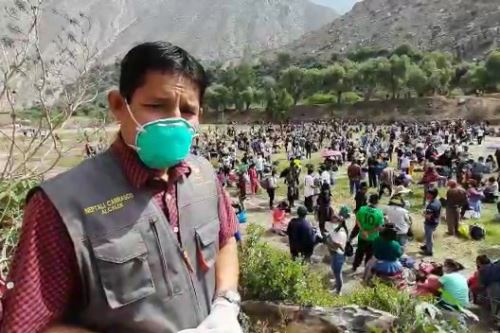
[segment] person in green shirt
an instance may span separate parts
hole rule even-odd
[[[439,305],[447,309],[455,310],[461,307],[467,307],[469,303],[469,289],[467,279],[459,272],[464,269],[464,266],[452,259],[446,259],[443,266],[444,275],[439,279],[441,295]]]
[[[357,269],[361,264],[364,258],[365,264],[373,257],[373,241],[379,237],[379,233],[384,223],[384,218],[383,211],[377,207],[379,202],[379,196],[376,194],[371,194],[368,201],[368,205],[360,208],[356,215],[356,223],[360,230],[358,238],[358,243],[353,263],[353,272],[356,272]]]
[[[385,224],[383,229],[380,233],[380,237],[375,240],[373,244],[373,253],[377,261],[373,267],[374,273],[379,276],[394,276],[402,272],[403,268],[399,260],[403,254],[403,250],[397,239],[397,233],[394,224]]]

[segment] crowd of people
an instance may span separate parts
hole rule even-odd
[[[233,190],[238,211],[244,211],[248,197],[267,191],[269,208],[272,213],[272,230],[288,237],[292,257],[310,260],[318,243],[324,243],[330,251],[332,272],[335,278],[335,291],[341,294],[343,269],[347,257],[353,255],[352,268],[354,273],[364,264],[363,280],[369,281],[373,275],[400,286],[406,286],[405,267],[415,267],[414,260],[407,255],[408,242],[413,239],[411,204],[418,205],[411,197],[422,191],[423,216],[424,242],[421,247],[422,258],[434,256],[434,235],[442,219],[446,220],[448,235],[480,239],[484,236],[484,228],[471,222],[470,228],[463,229],[462,219],[480,219],[484,203],[497,204],[499,180],[494,174],[500,162],[500,147],[485,146],[485,137],[494,133],[486,123],[470,124],[464,121],[450,121],[423,123],[399,123],[384,125],[331,120],[327,122],[273,125],[267,124],[243,126],[230,125],[223,129],[215,127],[209,128],[195,140],[192,153],[206,156],[216,168],[220,182]],[[449,259],[442,264],[443,271],[436,284],[439,288],[430,292],[441,290],[441,304],[466,306],[468,302],[469,286],[464,276],[455,273],[463,269],[461,264]],[[341,178],[346,178],[353,204],[334,208],[332,197],[341,192],[337,187]],[[493,281],[497,291],[500,281],[500,263],[490,263],[487,276],[478,280]],[[413,288],[421,290],[428,283],[427,278],[434,279],[430,273]],[[311,157],[314,152],[320,152],[320,161],[312,162]],[[278,187],[286,187],[280,198],[276,200]],[[491,299],[500,299],[500,294],[494,292],[488,294]],[[348,222],[352,214],[354,223],[350,231]],[[474,146],[479,146],[479,154],[470,152]],[[385,196],[388,200],[387,206],[380,203]],[[492,154],[484,154],[489,148]]]

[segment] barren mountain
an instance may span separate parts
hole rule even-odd
[[[61,20],[49,13],[54,8],[73,17],[83,13],[90,17],[93,24],[91,38],[100,53],[100,58],[105,64],[120,56],[133,45],[143,41],[160,40],[167,40],[182,46],[196,56],[205,60],[221,60],[240,57],[263,49],[280,47],[296,39],[305,33],[319,28],[338,16],[332,9],[314,4],[306,0],[105,0],[47,0],[47,14],[41,19],[46,45],[50,43],[51,38],[61,27]]]
[[[307,34],[283,48],[291,53],[299,55],[312,55],[324,58],[330,57],[332,53],[340,53],[361,47],[371,47],[391,49],[402,44],[408,44],[422,50],[438,50],[449,51],[467,58],[471,58],[482,55],[491,48],[500,46],[500,0],[365,0],[356,4],[350,12],[318,30]]]

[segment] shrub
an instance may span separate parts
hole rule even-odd
[[[264,228],[253,225],[248,225],[246,240],[240,252],[240,261],[241,279],[240,284],[243,298],[265,301],[289,302],[300,305],[308,306],[312,305],[325,306],[334,306],[335,301],[320,275],[313,273],[310,267],[298,261],[292,261],[288,252],[275,248],[261,240]]]
[[[363,98],[356,93],[354,92],[347,92],[342,95],[342,102],[345,104],[354,104],[363,100]]]
[[[430,320],[419,305],[432,299],[416,298],[405,292],[375,281],[373,286],[356,288],[351,294],[343,296],[333,296],[329,290],[321,274],[313,271],[311,267],[298,261],[293,261],[287,252],[273,247],[261,239],[264,232],[262,227],[250,224],[247,229],[247,233],[244,244],[240,250],[240,286],[243,299],[248,300],[272,301],[286,303],[291,303],[304,306],[321,306],[330,307],[350,305],[357,305],[363,307],[369,307],[390,313],[397,318],[395,332],[413,332],[417,333],[440,332],[465,332],[457,325],[450,322]],[[258,332],[267,331],[262,329]]]
[[[23,211],[23,207],[27,193],[33,187],[39,183],[40,179],[27,179],[23,180],[8,180],[0,181],[0,254],[0,278],[6,277],[11,258],[17,245]]]
[[[329,94],[320,93],[316,93],[305,100],[305,104],[308,105],[316,105],[333,104],[337,102],[337,100],[336,96]]]

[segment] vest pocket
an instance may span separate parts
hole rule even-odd
[[[155,293],[155,289],[150,268],[147,259],[147,248],[141,235],[138,231],[131,230],[119,238],[109,240],[105,243],[93,246],[93,250],[97,267],[105,296],[111,309],[116,309],[146,297]]]
[[[220,227],[218,219],[209,223],[207,223],[196,228],[195,235],[196,233],[197,249],[197,259],[199,266],[203,272],[206,272],[212,268],[215,263],[217,251],[218,251],[218,235]]]

